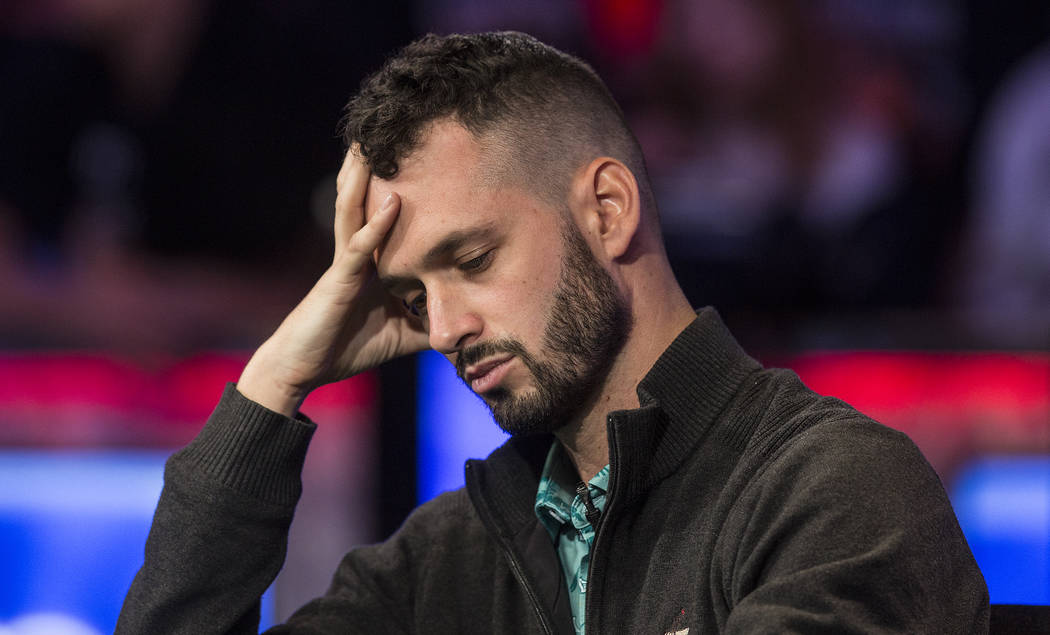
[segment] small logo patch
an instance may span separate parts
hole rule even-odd
[[[686,621],[686,614],[684,608],[679,611],[681,612],[674,618],[669,629],[666,631],[664,635],[688,635],[690,629],[685,625]]]

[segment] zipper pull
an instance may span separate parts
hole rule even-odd
[[[590,524],[597,530],[597,523],[600,517],[600,512],[594,504],[589,492],[589,486],[584,482],[580,481],[576,488],[577,495],[582,499],[585,507],[585,516]]]

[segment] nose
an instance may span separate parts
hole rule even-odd
[[[427,302],[427,323],[429,330],[429,341],[431,348],[446,355],[457,352],[480,335],[483,325],[480,316],[470,308],[464,299],[448,293],[441,293],[439,289],[428,289]]]

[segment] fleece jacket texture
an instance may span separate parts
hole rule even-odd
[[[607,415],[611,473],[606,508],[598,521],[589,574],[586,614],[587,633],[983,633],[988,631],[988,591],[936,474],[907,436],[874,422],[841,401],[812,393],[788,370],[764,369],[740,349],[713,309],[703,309],[660,358],[637,388],[641,408]],[[540,474],[551,436],[513,438],[485,459],[466,463],[466,486],[420,505],[388,541],[351,550],[338,566],[327,594],[307,604],[270,633],[573,633],[566,587],[553,544],[532,510]],[[197,439],[170,458],[143,565],[126,598],[116,633],[256,633],[260,598],[283,564],[288,529],[301,488],[299,475],[314,424],[306,420],[285,418],[245,399],[231,385]]]

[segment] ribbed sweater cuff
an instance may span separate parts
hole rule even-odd
[[[301,473],[308,445],[317,425],[305,418],[293,419],[270,410],[246,398],[231,383],[226,386],[222,397],[202,431],[189,445],[172,457],[171,464],[193,468],[201,476],[207,476],[238,493],[279,505],[295,505],[301,493]]]

